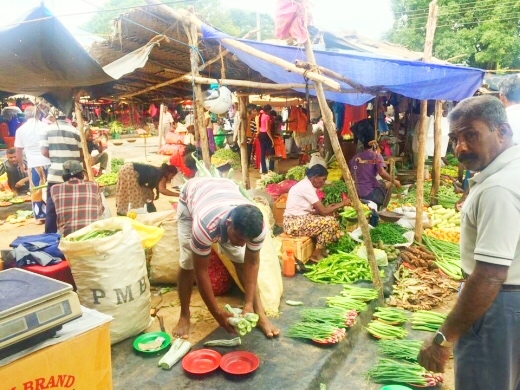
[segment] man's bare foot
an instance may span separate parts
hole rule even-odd
[[[262,319],[260,319],[257,325],[257,326],[267,338],[271,338],[276,337],[280,334],[280,330],[275,326],[266,318]]]
[[[181,316],[175,328],[173,329],[172,334],[177,337],[187,339],[189,336],[190,322],[190,318]]]

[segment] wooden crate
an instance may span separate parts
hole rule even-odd
[[[285,233],[283,233],[278,236],[282,241],[282,253],[286,250],[292,250],[295,258],[305,263],[306,263],[311,256],[315,249],[315,244],[313,240],[309,237],[299,237],[291,236]]]
[[[286,207],[286,203],[284,202],[275,202],[273,206],[273,213],[276,225],[283,228],[283,215],[285,211]]]

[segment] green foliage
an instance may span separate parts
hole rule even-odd
[[[118,121],[113,121],[109,123],[109,130],[110,134],[121,134],[123,131],[123,125]]]
[[[179,2],[179,4],[168,4],[168,6],[175,9],[184,8],[193,5],[196,15],[204,21],[213,26],[232,36],[239,37],[256,28],[256,13],[251,12],[240,9],[230,9],[223,7],[219,0],[196,0],[189,2]],[[92,33],[102,35],[108,35],[111,31],[111,20],[124,13],[129,11],[123,8],[146,5],[145,0],[108,0],[102,8],[106,11],[96,13],[93,18],[82,27]],[[260,14],[261,35],[262,39],[269,39],[274,37],[274,22],[270,15],[266,14]]]
[[[438,17],[434,40],[433,53],[435,57],[453,62],[486,69],[515,68],[520,67],[520,25],[516,16],[520,11],[520,2],[514,2],[498,0],[485,0],[477,2],[473,0],[440,0]],[[423,52],[425,39],[429,0],[392,0],[392,7],[395,19],[393,28],[386,36],[391,42],[400,44],[412,50]]]

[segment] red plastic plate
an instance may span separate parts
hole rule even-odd
[[[192,374],[206,374],[211,372],[218,368],[221,361],[222,356],[216,351],[211,349],[200,349],[189,353],[183,358],[182,362],[182,366],[185,371]]]
[[[250,352],[244,351],[235,351],[226,354],[221,358],[220,365],[221,369],[227,373],[237,375],[241,375],[248,374],[254,371],[259,367],[260,361],[258,357],[254,354]]]

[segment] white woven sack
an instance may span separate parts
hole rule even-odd
[[[138,334],[147,328],[151,322],[150,312],[151,306],[151,299],[150,286],[147,274],[145,254],[141,244],[140,236],[130,223],[121,218],[110,218],[95,222],[80,230],[71,234],[60,241],[59,249],[63,252],[70,265],[81,304],[113,317],[110,328],[111,342],[113,344]],[[103,229],[120,229],[121,231],[109,237],[97,238],[77,242],[69,240],[92,231]]]

